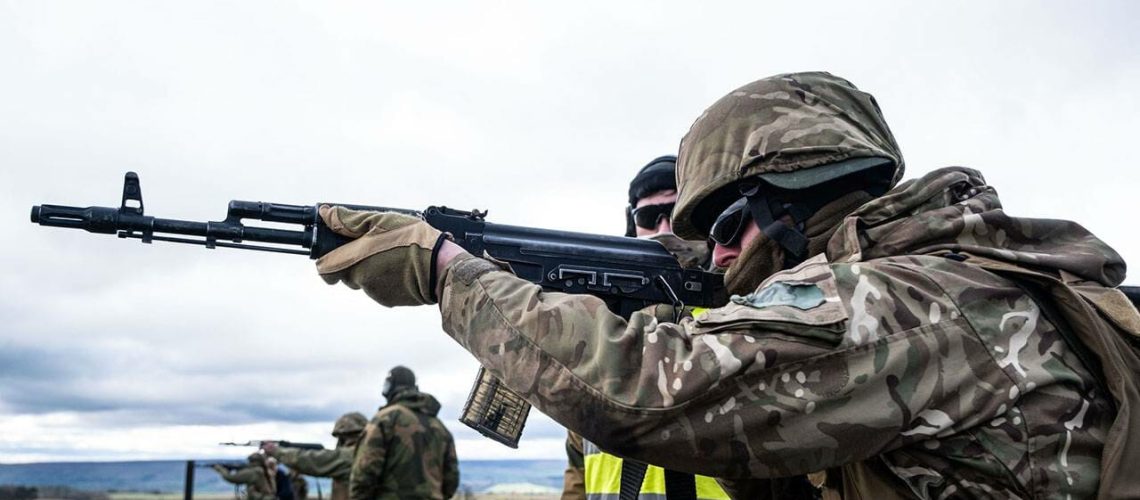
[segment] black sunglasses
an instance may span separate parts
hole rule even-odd
[[[727,208],[717,217],[710,229],[709,238],[719,245],[727,247],[732,245],[740,238],[746,223],[750,218],[750,212],[747,197],[742,197]]]
[[[655,229],[659,224],[662,218],[666,220],[671,220],[671,216],[675,203],[647,205],[632,209],[631,214],[635,224],[640,227],[646,229]]]

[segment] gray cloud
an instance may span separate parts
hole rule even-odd
[[[73,350],[69,352],[65,350],[46,350],[17,345],[11,342],[0,343],[0,380],[9,383],[14,383],[24,380],[48,380],[52,379],[67,382],[83,371],[78,365],[84,362],[82,352]]]
[[[315,422],[331,421],[344,412],[343,406],[332,403],[317,405],[306,403],[307,395],[297,394],[298,400],[275,401],[271,396],[268,401],[222,401],[214,405],[202,405],[201,399],[212,395],[206,391],[187,395],[174,386],[168,393],[150,397],[134,393],[124,393],[115,386],[107,387],[96,382],[121,375],[122,368],[99,363],[98,354],[74,349],[56,349],[52,350],[6,345],[0,353],[0,407],[11,413],[40,414],[65,411],[83,413],[104,425],[127,426],[142,424],[237,424],[266,421]],[[186,379],[194,373],[168,374],[170,381]],[[225,373],[215,373],[212,378],[225,384]],[[265,370],[253,370],[264,375]],[[132,385],[142,385],[146,382],[137,382]]]

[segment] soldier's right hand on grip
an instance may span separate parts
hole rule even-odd
[[[338,234],[357,239],[336,249],[317,260],[317,270],[328,284],[341,282],[354,289],[361,289],[375,301],[387,307],[412,305],[433,304],[437,302],[434,292],[434,255],[445,238],[443,234],[419,218],[392,212],[374,212],[350,210],[340,206],[332,207],[326,205],[319,208],[319,214],[327,226]]]

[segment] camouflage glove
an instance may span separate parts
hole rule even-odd
[[[328,284],[343,282],[352,289],[361,289],[374,300],[387,307],[410,305],[433,304],[437,302],[434,292],[434,257],[444,238],[443,234],[418,218],[398,213],[355,211],[340,207],[320,206],[319,213],[326,225],[338,234],[357,239],[321,257],[317,262],[317,270]]]

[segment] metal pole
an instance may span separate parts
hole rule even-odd
[[[193,494],[195,464],[195,460],[187,460],[186,467],[184,489],[184,500],[192,500]]]

